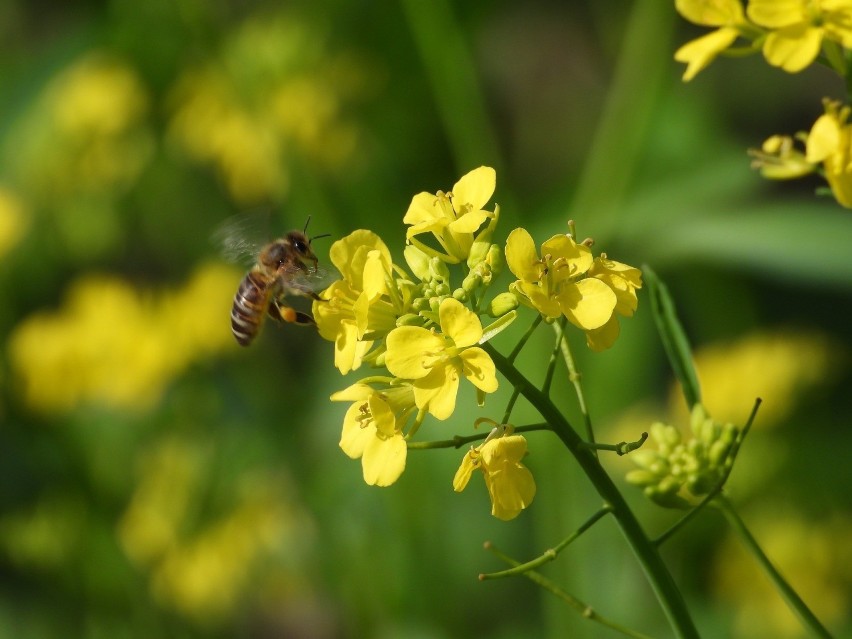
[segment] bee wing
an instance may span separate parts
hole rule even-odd
[[[341,277],[335,271],[329,270],[321,267],[317,268],[311,268],[306,271],[294,266],[293,268],[288,270],[284,276],[284,282],[285,288],[289,286],[298,290],[309,290],[318,294]]]
[[[230,262],[251,265],[255,263],[258,255],[263,247],[270,242],[271,234],[271,211],[263,210],[251,213],[234,215],[228,218],[216,228],[212,235],[212,240],[218,247],[224,259]]]

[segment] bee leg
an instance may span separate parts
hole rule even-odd
[[[287,306],[280,305],[276,302],[271,302],[267,310],[269,315],[278,321],[308,326],[316,326],[316,322],[311,316],[306,313],[299,311]]]

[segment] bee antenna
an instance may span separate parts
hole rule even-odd
[[[303,231],[303,233],[306,233],[307,229],[311,219],[311,215],[309,215],[306,221]]]
[[[310,238],[310,242],[313,242],[313,240],[328,237],[332,235],[330,233],[326,233],[320,235],[314,236]]]

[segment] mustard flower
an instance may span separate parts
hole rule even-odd
[[[748,17],[755,23],[770,30],[763,44],[764,56],[769,63],[791,73],[796,73],[810,65],[818,56],[824,40],[834,41],[847,48],[852,48],[852,2],[846,0],[751,0],[747,9]]]
[[[626,317],[631,317],[637,308],[638,302],[636,290],[642,287],[641,270],[607,258],[606,254],[601,254],[594,262],[589,271],[589,275],[601,281],[611,289],[616,297],[615,311],[607,322],[599,328],[586,331],[587,343],[590,348],[595,351],[602,351],[612,346],[620,333],[620,327],[616,314]]]
[[[521,511],[531,504],[536,492],[536,485],[531,472],[520,462],[527,453],[527,440],[521,435],[506,434],[511,430],[498,427],[494,429],[487,439],[479,447],[472,447],[465,455],[453,481],[454,490],[459,493],[466,487],[474,471],[478,469],[483,472],[487,488],[492,504],[492,515],[505,521],[515,518]]]
[[[494,218],[497,214],[482,210],[492,196],[496,187],[496,172],[492,167],[482,166],[464,175],[454,186],[451,192],[445,193],[440,191],[436,194],[422,192],[414,196],[403,220],[405,224],[411,225],[406,234],[406,239],[418,243],[425,251],[439,255],[449,263],[459,263],[467,260],[475,239],[475,234],[486,221]],[[416,235],[431,232],[446,253],[440,254],[413,240]]]
[[[495,392],[498,385],[494,363],[484,350],[476,346],[484,333],[478,316],[454,298],[445,298],[438,309],[441,332],[417,326],[401,326],[390,332],[386,339],[387,350],[384,362],[391,374],[404,379],[412,380],[416,405],[442,420],[447,419],[453,412],[461,375],[466,378],[483,393]]]
[[[414,407],[414,398],[411,386],[406,384],[390,387],[380,392],[363,383],[357,383],[332,395],[332,401],[353,401],[345,415],[340,442],[341,449],[352,459],[361,459],[364,479],[367,485],[388,486],[394,483],[404,471],[407,454],[407,447],[402,431]]]
[[[837,102],[826,100],[824,103],[826,112],[814,124],[807,138],[806,149],[806,161],[814,163],[823,163],[824,174],[837,201],[844,207],[852,208],[852,126],[848,122],[850,107],[846,106],[842,107]]]
[[[807,160],[805,153],[796,146],[796,142],[801,136],[792,137],[790,136],[774,135],[766,139],[759,150],[750,149],[749,153],[754,159],[751,164],[752,168],[759,169],[762,176],[768,179],[775,179],[779,180],[799,178],[814,172],[818,164]],[[805,134],[804,139],[808,140]]]
[[[375,233],[362,229],[355,231],[333,244],[330,250],[330,259],[344,278],[334,283],[319,296],[323,299],[314,302],[312,310],[321,336],[335,343],[335,366],[344,374],[359,367],[373,344],[373,339],[364,339],[367,334],[382,336],[395,326],[396,310],[389,296],[393,285],[391,256],[387,246]]]
[[[687,68],[683,76],[683,81],[689,81],[699,72],[705,68],[721,53],[733,44],[736,39],[748,27],[740,0],[676,0],[676,9],[686,19],[698,25],[718,27],[715,31],[689,42],[678,49],[674,56],[677,61],[687,63]]]
[[[525,229],[519,228],[510,233],[506,246],[506,261],[511,271],[518,279],[511,287],[524,303],[534,308],[547,318],[554,318],[563,314],[575,325],[584,330],[599,329],[611,319],[617,303],[617,296],[606,283],[594,277],[586,277],[594,262],[590,249],[582,244],[577,244],[570,235],[556,235],[542,244],[542,258],[538,256],[533,239]]]

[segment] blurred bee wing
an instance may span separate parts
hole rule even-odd
[[[341,277],[335,271],[320,267],[318,268],[311,268],[307,271],[295,269],[288,273],[287,279],[301,288],[307,289],[316,292],[321,292]]]
[[[251,213],[234,215],[228,218],[216,228],[211,237],[211,241],[218,247],[223,258],[230,262],[251,265],[255,263],[258,255],[263,247],[271,241],[271,212],[265,209]]]

